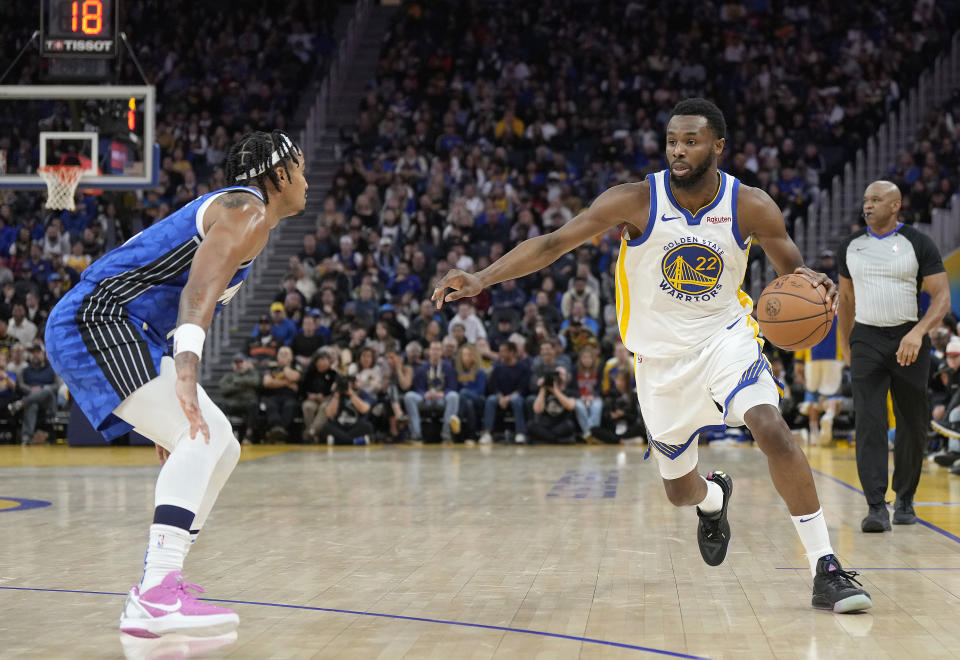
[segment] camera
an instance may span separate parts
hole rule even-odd
[[[558,379],[558,375],[556,370],[550,370],[544,374],[543,381],[543,387],[550,389],[555,387]]]
[[[337,392],[344,394],[348,392],[353,383],[354,379],[352,377],[339,374],[336,377],[334,385]]]

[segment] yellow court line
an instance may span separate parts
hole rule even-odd
[[[112,447],[72,447],[64,445],[48,446],[36,446],[0,445],[0,467],[49,467],[104,466],[158,466],[159,464],[154,447],[137,446]],[[347,446],[337,447],[329,447],[325,445],[245,445],[242,449],[240,461],[248,461],[288,452],[305,451],[371,449],[379,449],[377,445],[358,447]]]
[[[0,468],[35,467],[112,466],[159,466],[153,447],[92,447],[0,445]],[[941,503],[960,503],[960,477],[950,474],[947,469],[925,460],[918,490],[915,498],[917,515],[922,519],[960,537],[960,505],[945,505]],[[325,445],[247,445],[242,448],[241,461],[249,461],[285,453],[309,451],[399,450],[431,450],[478,451],[484,450],[460,446],[429,445],[419,446],[398,444],[384,445],[330,447]],[[854,449],[843,443],[838,448],[805,447],[811,467],[820,472],[859,490],[860,484],[857,472]],[[604,451],[607,447],[570,446],[562,449]],[[892,501],[894,494],[891,488],[887,497]],[[937,504],[923,505],[924,501]]]
[[[915,509],[918,517],[955,535],[960,536],[960,477],[950,474],[948,470],[924,459],[921,477],[915,498]],[[809,447],[805,449],[811,467],[852,487],[860,490],[860,481],[857,472],[855,450],[844,442],[840,447],[830,448]],[[887,498],[891,503],[896,495],[888,483]],[[889,468],[893,469],[893,457],[890,455]],[[866,513],[866,503],[863,499],[864,516]],[[952,505],[943,505],[939,503],[959,503]],[[923,505],[924,501],[932,504]]]

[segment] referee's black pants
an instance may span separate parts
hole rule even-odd
[[[912,323],[891,327],[878,327],[856,323],[851,333],[851,370],[855,412],[856,456],[859,477],[868,505],[884,504],[888,480],[888,423],[886,393],[891,392],[896,423],[892,488],[901,499],[912,500],[920,478],[930,414],[927,393],[930,359],[930,340],[925,336],[917,359],[912,365],[902,366],[897,363],[896,354],[902,338],[916,324]]]

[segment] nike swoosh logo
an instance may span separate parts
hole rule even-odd
[[[858,247],[854,249],[857,251],[861,251],[867,248],[864,247]]]
[[[664,222],[679,219],[683,216],[666,217],[665,214],[661,216],[661,221]]]
[[[160,604],[147,601],[143,601],[147,606],[163,611],[170,613],[176,612],[180,609],[182,604],[180,599],[178,599],[175,604],[169,605]]]
[[[815,519],[821,515],[822,514],[822,510],[815,515],[809,518],[805,519],[801,518],[800,521],[802,523],[811,521]]]

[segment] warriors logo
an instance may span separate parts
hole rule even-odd
[[[693,243],[678,246],[667,252],[663,259],[661,267],[664,279],[674,291],[691,296],[701,296],[709,293],[716,289],[723,269],[723,261],[718,252],[703,244]]]

